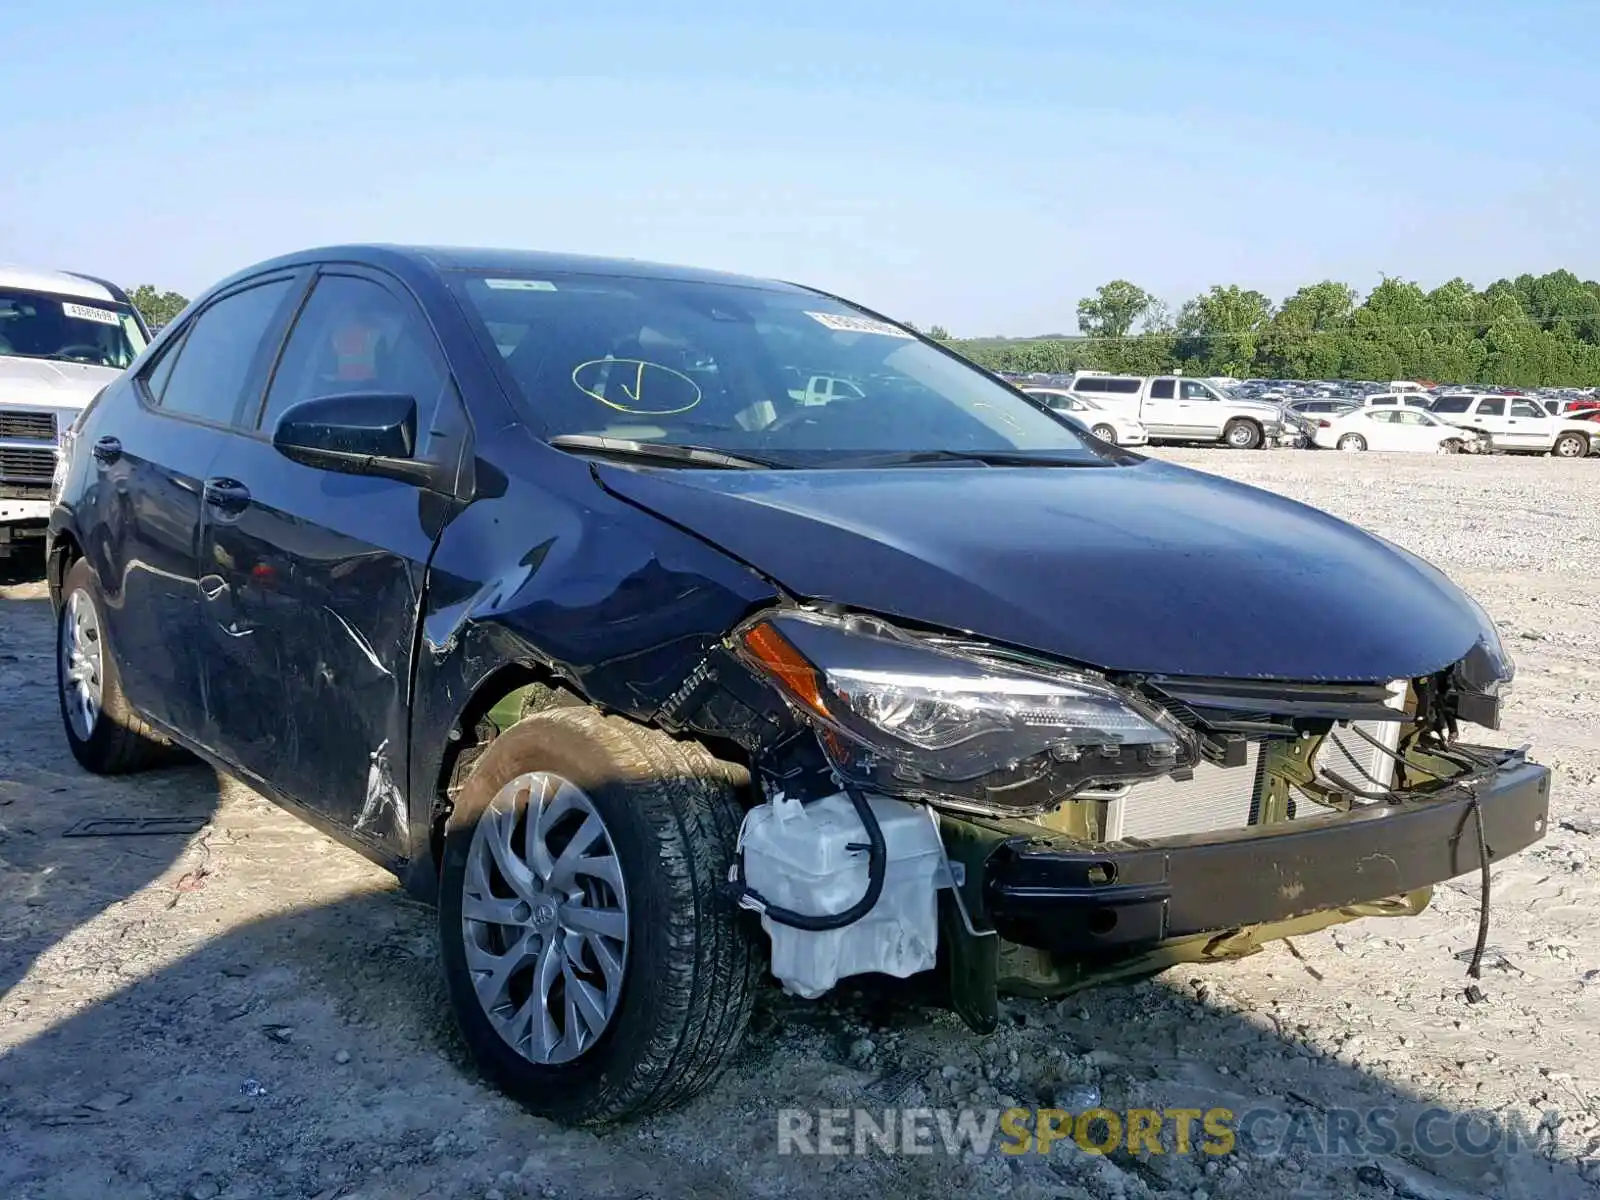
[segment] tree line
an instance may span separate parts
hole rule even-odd
[[[1065,373],[1086,368],[1141,374],[1174,373],[1244,377],[1377,380],[1408,379],[1521,386],[1600,386],[1600,283],[1562,271],[1499,280],[1480,291],[1458,277],[1428,292],[1412,282],[1387,277],[1364,298],[1346,284],[1328,280],[1303,287],[1276,306],[1261,291],[1221,284],[1184,303],[1175,314],[1149,292],[1126,280],[1111,281],[1077,303],[1079,334],[1023,338],[955,338],[941,325],[928,332],[983,367],[1000,371]],[[189,302],[180,294],[141,284],[128,294],[153,329],[169,323]]]
[[[1600,384],[1600,283],[1562,271],[1500,280],[1480,291],[1458,277],[1428,292],[1412,282],[1387,277],[1364,298],[1346,284],[1328,280],[1303,287],[1276,306],[1261,291],[1220,284],[1183,304],[1175,314],[1143,288],[1125,280],[1111,281],[1077,304],[1079,336],[1053,335],[1034,338],[952,338],[941,326],[929,331],[973,361],[995,371],[1064,373],[1087,368],[1141,374],[1171,373],[1274,378],[1387,380],[1408,379],[1521,386],[1590,386]]]

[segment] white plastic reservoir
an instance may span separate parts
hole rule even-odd
[[[844,977],[873,971],[903,978],[935,966],[937,941],[937,888],[943,877],[943,848],[934,824],[923,807],[882,797],[868,797],[884,836],[887,858],[884,886],[876,904],[861,920],[838,930],[811,933],[780,924],[763,914],[762,923],[771,940],[773,973],[789,992],[816,999]],[[805,804],[781,796],[748,812],[741,835],[745,882],[768,903],[807,915],[830,915],[848,909],[865,894],[869,859],[865,829],[848,796],[840,793]]]

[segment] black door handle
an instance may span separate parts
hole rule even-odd
[[[97,461],[103,464],[110,464],[120,457],[122,450],[122,445],[119,439],[111,436],[104,436],[97,440],[92,447],[92,454]]]
[[[241,482],[228,478],[215,477],[205,480],[202,489],[202,496],[206,504],[224,513],[235,514],[241,512],[249,505],[251,497],[248,489]]]

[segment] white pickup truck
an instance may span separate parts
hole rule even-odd
[[[1522,397],[1476,393],[1459,393],[1440,396],[1431,404],[1431,411],[1442,420],[1454,425],[1479,431],[1491,437],[1494,451],[1547,454],[1568,458],[1584,458],[1591,450],[1591,428],[1584,423],[1550,415],[1534,400]]]
[[[1151,441],[1198,441],[1221,442],[1236,449],[1252,449],[1269,443],[1294,442],[1301,432],[1286,426],[1280,409],[1272,403],[1239,399],[1204,380],[1171,376],[1149,377],[1079,372],[1068,386],[1073,393],[1088,397],[1103,408],[1126,415],[1144,426]]]
[[[0,265],[0,560],[8,556],[19,541],[44,536],[61,435],[90,400],[132,362],[149,340],[149,332],[125,293],[113,284],[81,275]]]

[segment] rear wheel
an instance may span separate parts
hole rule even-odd
[[[1359,452],[1367,450],[1367,443],[1362,435],[1352,433],[1341,436],[1337,443],[1337,448],[1342,451],[1349,452]]]
[[[1113,427],[1105,424],[1094,425],[1092,429],[1094,436],[1103,441],[1112,444],[1116,444],[1117,440],[1116,433]]]
[[[1552,449],[1552,454],[1557,457],[1564,458],[1571,458],[1584,457],[1588,452],[1589,446],[1588,437],[1574,433],[1562,433],[1556,440]]]
[[[133,772],[172,761],[180,753],[131,709],[122,691],[118,665],[106,631],[98,582],[86,559],[78,559],[63,578],[57,629],[57,667],[59,704],[69,748],[80,765],[93,773],[110,775]]]
[[[442,866],[439,915],[441,952],[454,1013],[477,1063],[503,1090],[540,1115],[575,1124],[607,1122],[648,1113],[684,1101],[713,1081],[743,1036],[760,970],[757,940],[719,889],[732,862],[742,810],[726,768],[702,748],[584,707],[545,709],[496,737],[475,767],[448,822]]]
[[[1253,449],[1259,446],[1263,439],[1262,429],[1255,422],[1242,418],[1235,418],[1227,423],[1224,430],[1224,440],[1229,447],[1244,450]]]

